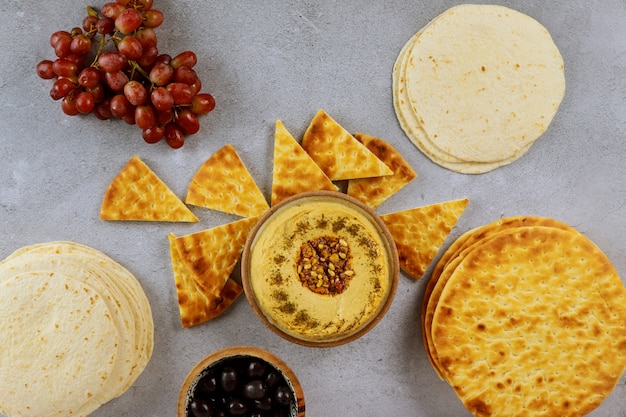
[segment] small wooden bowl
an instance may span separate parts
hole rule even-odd
[[[399,263],[397,251],[394,241],[385,224],[373,210],[358,200],[340,192],[326,191],[313,191],[299,194],[285,200],[274,206],[264,214],[249,234],[242,256],[241,271],[242,282],[246,296],[255,313],[266,326],[278,335],[291,342],[310,347],[329,347],[341,345],[358,339],[376,326],[388,310],[396,293],[399,274]],[[333,335],[302,335],[281,329],[276,318],[276,309],[264,308],[259,301],[255,292],[253,280],[266,279],[252,265],[251,257],[256,249],[255,244],[261,235],[276,236],[267,225],[281,215],[286,218],[284,214],[293,212],[284,210],[309,210],[313,205],[331,201],[335,208],[340,207],[348,213],[353,213],[367,225],[369,236],[375,235],[380,241],[388,263],[383,268],[388,285],[373,314],[365,321],[347,331],[342,330]],[[296,261],[293,260],[284,279],[294,283],[292,288],[298,285],[305,287],[300,283],[296,270]],[[327,228],[315,233],[332,235],[334,231]],[[370,293],[364,293],[363,297],[369,297]],[[296,253],[292,246],[290,254]],[[318,311],[329,311],[320,307]],[[352,240],[362,239],[360,235]],[[314,309],[321,304],[313,304]],[[349,285],[345,292],[351,291]],[[301,307],[294,303],[296,309]],[[335,296],[342,297],[343,293]],[[272,291],[277,291],[273,286]],[[311,298],[307,295],[307,301]],[[324,303],[320,297],[320,303]]]
[[[289,366],[279,358],[269,352],[259,348],[248,346],[235,346],[222,349],[210,354],[197,363],[190,371],[186,377],[181,387],[178,398],[177,413],[177,417],[188,417],[187,412],[188,403],[197,382],[209,368],[215,367],[229,360],[249,357],[259,359],[266,362],[282,374],[291,390],[294,399],[290,417],[305,417],[305,402],[302,387],[295,374]]]

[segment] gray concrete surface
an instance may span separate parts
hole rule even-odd
[[[202,130],[177,152],[162,144],[146,145],[137,129],[120,121],[103,122],[93,117],[66,117],[48,95],[51,83],[35,76],[35,64],[54,55],[48,43],[51,32],[79,25],[85,13],[83,3],[67,0],[36,2],[0,0],[0,6],[0,146],[0,259],[24,245],[55,240],[71,240],[99,248],[131,270],[140,280],[150,298],[156,327],[154,356],[143,374],[127,393],[102,407],[93,416],[174,416],[177,394],[186,372],[206,354],[226,346],[252,345],[268,349],[291,365],[303,383],[309,416],[403,416],[444,417],[469,415],[449,386],[437,378],[424,353],[418,313],[427,279],[416,282],[402,275],[396,298],[385,319],[365,337],[345,346],[323,350],[291,345],[262,326],[243,296],[223,317],[194,329],[180,329],[166,233],[184,234],[229,222],[236,218],[204,209],[193,209],[201,222],[194,224],[103,223],[98,217],[102,195],[110,180],[132,155],[139,155],[181,198],[200,163],[228,142],[233,144],[268,199],[270,192],[274,120],[280,119],[298,139],[317,110],[323,108],[346,128],[382,137],[395,146],[418,172],[418,178],[378,209],[383,213],[469,196],[472,202],[445,245],[461,233],[504,216],[520,214],[550,216],[573,225],[602,247],[626,281],[626,3],[622,0],[560,0],[550,1],[504,0],[499,3],[527,13],[548,27],[565,60],[567,93],[552,126],[524,157],[511,165],[480,176],[459,175],[431,163],[405,137],[392,110],[391,69],[403,42],[431,19],[457,1],[439,1],[233,1],[155,0],[155,6],[165,13],[165,23],[157,30],[160,52],[174,54],[191,48],[199,57],[197,68],[205,90],[216,95],[217,110],[201,119]],[[626,378],[592,415],[596,417],[626,417]]]

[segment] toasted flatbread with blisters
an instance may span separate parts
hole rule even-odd
[[[322,110],[319,110],[306,130],[302,140],[302,146],[311,157],[332,181],[392,175],[393,171],[378,158],[344,128]]]
[[[367,205],[372,208],[376,208],[390,197],[396,193],[411,181],[416,178],[417,174],[395,148],[385,141],[379,138],[360,133],[355,133],[355,138],[364,145],[393,171],[393,175],[388,175],[377,177],[354,179],[348,182],[347,194],[358,199]]]
[[[392,235],[397,247],[401,269],[411,277],[415,279],[420,279],[434,258],[469,203],[469,199],[460,199],[401,211],[380,216]]]
[[[154,221],[175,222],[198,222],[197,218],[189,209],[151,169],[141,160],[134,155],[112,181],[105,192],[101,207],[100,220]]]
[[[194,176],[188,188],[186,203],[245,217],[254,217],[269,209],[268,203],[232,145],[228,144],[219,150],[203,163]]]
[[[281,121],[277,121],[275,133],[272,189],[271,204],[274,205],[288,197],[307,191],[327,190],[336,191],[337,187],[332,182],[289,132]]]

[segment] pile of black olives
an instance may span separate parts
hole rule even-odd
[[[236,356],[219,361],[205,370],[201,375],[196,384],[192,386],[187,405],[187,416],[192,417],[224,417],[233,416],[256,417],[291,417],[291,407],[295,404],[294,394],[282,373],[269,363],[259,358],[248,356]]]

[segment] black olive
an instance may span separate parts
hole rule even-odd
[[[270,396],[267,396],[260,399],[256,400],[253,401],[254,408],[258,410],[265,411],[270,411],[272,408],[272,400]]]
[[[222,388],[225,392],[233,392],[237,388],[238,382],[238,375],[235,369],[230,367],[226,367],[222,371],[220,380]]]
[[[243,388],[243,393],[244,397],[248,399],[257,400],[262,398],[267,394],[267,390],[263,382],[259,379],[255,379],[245,384]]]
[[[264,375],[267,368],[267,364],[266,363],[259,360],[256,360],[252,359],[249,364],[247,372],[249,377],[252,378],[260,378]]]
[[[275,372],[271,371],[273,372],[268,373],[268,374],[265,379],[265,383],[268,389],[271,389],[275,387],[281,380],[280,376]]]
[[[213,373],[208,373],[201,378],[198,382],[194,391],[198,394],[205,394],[203,395],[214,393],[217,388],[217,379]]]
[[[200,398],[194,398],[189,405],[189,410],[193,417],[213,417],[214,413],[214,410],[210,403]]]
[[[286,386],[281,386],[276,389],[275,398],[275,399],[278,404],[285,405],[289,405],[292,400],[292,394],[290,389]]]
[[[246,404],[240,400],[236,398],[234,398],[229,402],[228,407],[228,411],[231,415],[236,416],[241,416],[246,414],[248,410],[248,408]]]

